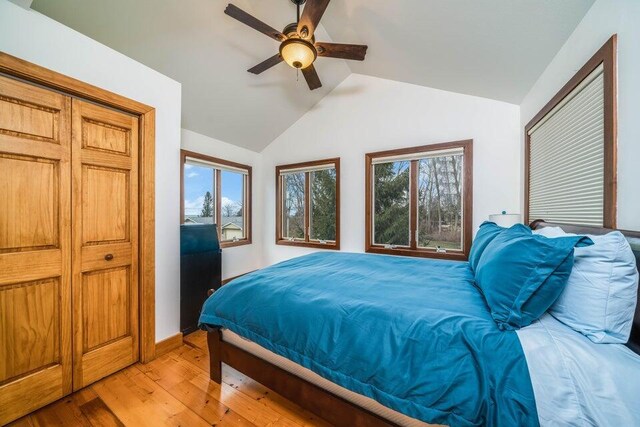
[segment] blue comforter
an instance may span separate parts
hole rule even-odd
[[[426,422],[447,424],[453,426],[538,426],[538,420],[532,387],[524,354],[516,333],[512,331],[499,331],[480,292],[474,285],[473,274],[466,262],[442,261],[378,255],[321,252],[289,260],[241,277],[219,289],[205,302],[200,319],[201,324],[225,327],[280,355],[285,357],[350,390],[370,397],[390,408]]]

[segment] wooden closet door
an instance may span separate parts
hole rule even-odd
[[[57,93],[0,76],[0,426],[59,398],[71,391],[71,270],[70,251],[70,98]]]
[[[77,390],[137,361],[139,356],[138,327],[138,118],[86,102],[74,99],[72,107],[73,124],[72,129],[72,217],[73,253],[72,257],[73,279],[73,329],[74,351],[73,388]]]

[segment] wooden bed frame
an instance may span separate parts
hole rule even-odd
[[[222,333],[220,329],[214,329],[208,333],[208,345],[210,357],[210,379],[220,384],[222,380],[222,362],[230,366],[336,426],[353,427],[366,427],[395,426],[397,425],[320,387],[286,371],[248,352],[222,340]],[[529,225],[533,229],[551,226],[560,226],[567,232],[598,235],[607,233],[614,230],[604,228],[551,224],[538,219]],[[636,308],[631,336],[627,346],[640,355],[640,303]],[[633,232],[620,230],[629,240],[636,240],[639,246],[633,251],[640,269],[640,232]]]
[[[209,332],[207,337],[210,360],[210,379],[219,384],[222,380],[222,363],[226,364],[308,410],[331,424],[342,427],[388,427],[397,425],[318,386],[284,370],[234,345],[222,340],[222,333],[220,329],[216,329]]]

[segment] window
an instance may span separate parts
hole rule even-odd
[[[277,210],[276,221],[276,243],[283,245],[293,245],[311,247],[320,247],[328,249],[339,249],[340,224],[339,215],[340,181],[340,159],[328,159],[318,161],[279,166],[276,167],[276,178],[277,182],[276,201]]]
[[[197,153],[181,150],[182,178],[182,224],[216,224],[222,247],[228,247],[251,243],[251,167],[211,157]]]
[[[454,259],[467,259],[471,243],[472,205],[472,141],[468,140],[366,154],[365,158],[366,168],[366,183],[365,202],[367,211],[365,244],[367,252]]]
[[[616,87],[615,58],[615,36],[610,39],[535,117],[525,128],[525,221],[540,219],[553,223],[583,225],[616,228],[616,140],[615,119]]]

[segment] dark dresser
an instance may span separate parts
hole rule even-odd
[[[218,289],[221,285],[221,251],[216,224],[189,224],[180,226],[180,253],[181,259],[180,263],[181,269],[180,292],[180,328],[184,335],[196,331],[201,308],[207,297],[207,290],[212,289]]]

